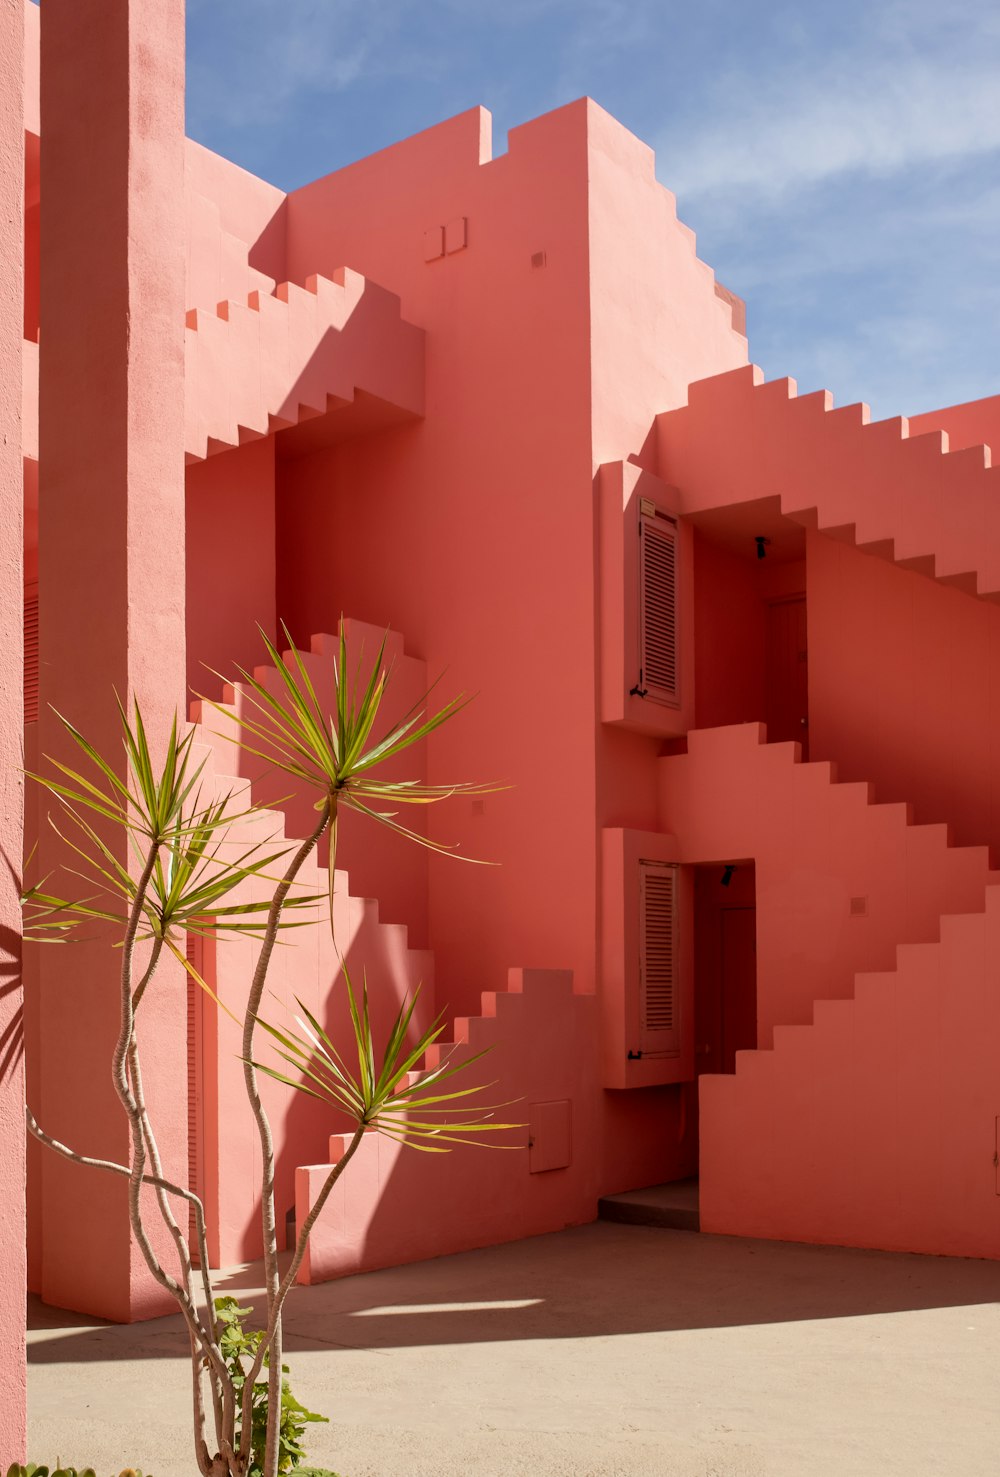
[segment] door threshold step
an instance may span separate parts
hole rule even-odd
[[[699,1207],[699,1187],[697,1179],[687,1179],[603,1197],[598,1202],[599,1219],[621,1223],[698,1232],[700,1228]]]

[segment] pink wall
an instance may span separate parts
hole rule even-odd
[[[430,745],[431,778],[491,778],[515,784],[511,793],[486,798],[479,815],[466,800],[430,820],[435,835],[504,865],[495,869],[431,861],[430,910],[441,1000],[457,1010],[475,1006],[482,988],[501,985],[512,959],[579,968],[578,988],[593,987],[593,936],[580,930],[593,894],[593,659],[578,633],[593,630],[587,341],[587,107],[581,102],[512,132],[509,154],[488,163],[488,120],[476,110],[292,194],[288,201],[289,269],[297,277],[346,263],[401,293],[403,314],[428,334],[426,422],[342,445],[282,467],[279,496],[279,602],[296,632],[330,628],[341,610],[400,631],[434,678],[446,668],[447,689],[482,695]],[[424,234],[464,218],[468,246],[426,262]],[[532,705],[532,753],[506,741],[511,715],[525,701]],[[570,786],[579,802],[566,810]]]
[[[673,195],[656,181],[654,152],[596,104],[587,101],[591,449],[594,467],[639,453],[656,413],[684,402],[688,381],[745,363],[746,340],[732,330],[732,309],[717,298],[712,270],[697,258],[693,234],[677,218]],[[662,1179],[684,1176],[694,1168],[694,1139],[685,1086],[670,1086],[605,1093],[602,1117],[601,1184],[609,1193]],[[596,732],[596,813],[598,826],[656,829],[656,772],[661,740],[599,723]]]
[[[424,1155],[372,1133],[366,1136],[317,1221],[299,1280],[309,1282],[517,1238],[592,1220],[598,1191],[592,1150],[596,1128],[594,1088],[597,1038],[594,1001],[573,992],[571,976],[562,971],[512,970],[509,990],[483,996],[481,1015],[456,1022],[457,1059],[488,1047],[489,1059],[469,1069],[468,1085],[499,1077],[502,1087],[484,1090],[483,1103],[516,1098],[496,1119],[521,1125],[495,1136],[502,1148],[460,1147],[444,1155]],[[329,1161],[300,1169],[296,1181],[297,1214],[300,1225],[329,1170]],[[346,1142],[336,1137],[329,1143],[333,1163],[342,1154]]]
[[[774,1027],[809,1022],[814,1000],[850,996],[856,970],[892,968],[897,944],[934,940],[942,913],[980,909],[990,874],[986,847],[950,847],[945,826],[910,824],[905,805],[871,804],[867,785],[833,783],[830,764],[796,762],[797,744],[765,744],[760,724],[691,732],[686,753],[660,760],[662,829],[676,837],[678,861],[693,863],[756,860],[759,1044],[768,1047]]]
[[[594,511],[589,479],[602,456],[638,450],[654,412],[681,399],[688,377],[744,362],[746,351],[653,170],[650,151],[587,99],[511,132],[508,155],[484,164],[483,115],[470,113],[291,195],[288,206],[289,269],[297,276],[345,262],[400,291],[404,314],[428,330],[426,423],[287,464],[279,470],[279,603],[301,631],[323,628],[341,606],[372,622],[391,622],[450,683],[482,693],[467,715],[430,744],[432,777],[492,777],[513,782],[513,790],[437,823],[436,834],[503,865],[494,872],[431,861],[431,939],[437,959],[440,1001],[457,1010],[474,1008],[481,989],[502,981],[512,960],[573,968],[577,991],[595,988],[596,817],[642,825],[655,815],[655,740],[594,732]],[[621,1136],[642,1147],[628,1170],[610,1146],[603,1169],[616,1186],[662,1172],[661,1143],[676,1143],[677,1092],[609,1099]],[[465,218],[468,247],[425,262],[424,232]],[[528,705],[532,745],[508,743],[511,716]],[[375,568],[356,551],[376,548]]]
[[[22,568],[22,508],[21,383],[23,315],[24,65],[24,15],[19,2],[0,7],[0,259],[6,266],[0,282],[0,715],[0,847],[7,862],[0,877],[0,1039],[5,1045],[0,1057],[0,1176],[5,1190],[0,1202],[0,1448],[5,1460],[25,1457],[25,1357],[23,1312],[25,1291],[25,1165],[23,1117],[24,1085],[23,1060],[18,1046],[22,1000],[19,890],[15,875],[22,844]]]
[[[37,342],[39,317],[40,215],[39,186],[39,150],[37,141],[31,135],[25,135],[25,203],[24,226],[24,338]]]
[[[805,592],[806,583],[805,559],[778,560],[750,558],[716,542],[700,530],[695,530],[694,553],[697,728],[767,719],[767,624],[769,603]]]
[[[412,947],[426,948],[428,931],[428,851],[363,815],[346,810],[339,819],[336,864],[347,872],[353,897],[377,899],[382,921],[406,925]],[[253,702],[242,682],[221,688],[218,679],[203,673],[201,688],[210,699],[225,698],[226,715],[198,701],[191,712],[202,723],[201,737],[213,745],[218,773],[237,774],[251,781],[254,802],[280,810],[289,836],[306,837],[315,825],[315,793],[227,739],[236,733],[228,712],[256,715]],[[384,642],[383,669],[388,675],[379,718],[371,733],[374,744],[426,702],[429,687],[425,664],[408,654],[398,633],[346,618],[343,622],[347,653],[348,685],[353,692],[359,671],[365,681]],[[297,644],[298,654],[325,714],[333,711],[336,693],[335,672],[339,662],[339,632],[315,634],[309,643]],[[426,744],[420,742],[379,770],[384,779],[426,781]],[[273,667],[261,663],[267,652],[257,638],[243,664],[269,692],[283,697],[283,681]],[[419,835],[426,835],[427,808],[412,805],[396,817]],[[430,711],[447,701],[447,693],[441,689],[430,697]],[[232,662],[224,658],[217,670],[233,677]],[[325,838],[318,853],[325,866],[329,854]]]
[[[430,747],[435,774],[466,774],[473,754],[479,771],[515,782],[515,789],[447,835],[507,864],[495,873],[432,866],[432,935],[444,988],[457,1007],[503,973],[512,957],[575,968],[578,990],[594,985],[594,939],[583,900],[595,894],[594,836],[587,797],[594,794],[592,655],[580,632],[594,632],[593,511],[581,454],[597,436],[620,453],[638,445],[654,410],[678,398],[693,354],[692,374],[742,361],[746,353],[656,178],[648,150],[586,99],[511,132],[509,155],[482,165],[482,120],[473,112],[295,193],[289,200],[289,266],[296,275],[345,261],[400,291],[405,314],[428,328],[427,423],[368,442],[347,442],[321,459],[301,459],[283,469],[279,534],[279,603],[293,604],[299,630],[330,623],[319,579],[296,580],[291,570],[329,568],[332,599],[368,620],[390,620],[435,667],[483,693],[466,717]],[[469,247],[428,263],[423,260],[424,231],[465,216]],[[512,709],[531,702],[534,746],[528,766],[502,739]],[[602,221],[626,210],[643,228],[607,236]],[[623,322],[618,283],[631,277],[642,289]],[[351,551],[378,546],[384,569],[373,574]],[[533,854],[525,859],[521,840],[530,826]],[[341,537],[316,539],[323,525]]]
[[[995,673],[1000,672],[1000,609],[815,533],[808,540],[809,703],[812,757],[836,759],[841,778],[873,781],[879,800],[906,800],[914,804],[919,820],[949,822],[957,843],[1000,845],[1000,701]]]
[[[995,496],[1000,469],[989,465],[989,449],[981,445],[947,452],[942,431],[913,434],[904,417],[873,423],[864,403],[837,407],[826,390],[799,396],[793,379],[764,381],[762,370],[752,365],[691,384],[686,406],[658,416],[655,432],[659,475],[681,489],[681,510],[692,515],[759,503],[806,527],[837,534],[865,547],[887,550],[897,561],[970,591],[991,595],[1000,591],[1000,500]]]
[[[186,278],[185,307],[214,310],[222,299],[246,300],[247,290],[262,284],[254,276],[254,271],[275,281],[285,280],[285,241],[284,192],[186,138],[184,163],[186,215]]]
[[[713,727],[721,724],[763,720],[765,713],[765,610],[755,564],[724,549],[696,532],[694,563],[696,610],[695,614],[697,727]]]
[[[345,871],[337,868],[334,892],[334,940],[330,936],[325,898],[328,881],[324,859],[313,857],[299,873],[300,890],[325,901],[309,912],[314,926],[296,930],[274,951],[262,1015],[280,1027],[293,1029],[299,999],[327,1028],[347,1062],[356,1059],[340,969],[343,958],[359,991],[366,980],[376,1040],[384,1040],[404,998],[420,995],[410,1034],[426,1029],[435,1013],[433,957],[412,945],[405,926],[384,919],[377,901],[357,896]],[[227,1265],[261,1255],[259,1142],[245,1096],[238,1025],[259,950],[251,938],[227,938],[200,945],[195,965],[233,1016],[220,1011],[208,996],[195,1001],[199,1064],[194,1137],[198,1147],[191,1173],[206,1202],[212,1265]],[[300,1163],[325,1157],[328,1139],[344,1122],[337,1113],[273,1081],[263,1080],[260,1088],[271,1118],[276,1150],[276,1199],[280,1237],[294,1200],[294,1173]],[[245,804],[247,783],[232,782],[236,751],[211,731],[224,731],[224,718],[213,711],[207,726],[195,729],[197,746],[206,746],[205,795],[233,792],[237,809]],[[282,852],[301,825],[283,835],[281,814],[264,811],[238,827],[231,844],[241,852],[256,840],[272,852]],[[243,883],[236,901],[269,900],[274,888],[264,877]],[[285,1070],[262,1032],[255,1043],[258,1059]],[[309,657],[312,680],[321,688],[315,661]]]
[[[187,682],[190,691],[216,696],[219,682],[205,667],[229,674],[236,663],[250,669],[264,656],[258,625],[273,639],[276,634],[275,573],[274,438],[266,438],[188,466],[186,477],[186,570]]]
[[[109,755],[122,750],[112,691],[140,698],[154,746],[162,744],[168,722],[184,697],[183,340],[184,326],[184,226],[177,206],[183,187],[183,0],[134,0],[110,9],[99,0],[47,0],[42,45],[43,158],[40,557],[41,747],[65,756],[68,747],[46,703],[67,714]],[[111,1088],[110,1067],[118,1020],[115,962],[104,938],[68,950],[46,949],[41,955],[41,1080],[36,1112],[48,1130],[84,1150],[120,1160],[127,1154],[127,1124]],[[43,1179],[43,1296],[55,1304],[124,1319],[150,1315],[166,1306],[130,1241],[124,1183],[47,1157]],[[186,1162],[186,1099],[176,1086],[185,1079],[184,977],[169,967],[143,1005],[147,1038],[157,1042],[145,1069],[168,1174],[183,1174]],[[38,861],[42,873],[57,864],[54,839],[44,829]]]
[[[858,976],[854,999],[818,1002],[813,1025],[777,1029],[774,1050],[738,1056],[736,1075],[701,1078],[702,1135],[700,1205],[702,1230],[719,1233],[995,1259],[1000,1255],[1000,1203],[996,1164],[1000,1107],[995,1045],[1000,1033],[1000,888],[989,888],[986,911],[942,919],[940,942],[900,948],[896,970]]]
[[[275,951],[263,1016],[281,1027],[292,1026],[299,999],[323,1022],[347,1062],[354,1059],[344,985],[340,975],[339,949],[358,989],[367,977],[375,1039],[384,1040],[402,1000],[422,986],[410,1038],[429,1025],[434,1013],[433,963],[429,955],[408,949],[405,928],[380,923],[377,904],[348,895],[348,875],[338,872],[335,906],[336,950],[322,918],[314,930],[300,932],[293,947]],[[237,1026],[205,1000],[206,1033],[205,1189],[213,1264],[225,1266],[262,1255],[259,1214],[260,1172],[258,1136],[246,1104]],[[325,1158],[329,1134],[344,1125],[337,1112],[268,1080],[261,1091],[272,1120],[277,1156],[275,1192],[279,1227],[283,1236],[286,1212],[293,1207],[295,1166]],[[237,940],[216,947],[212,983],[220,998],[236,1013],[241,1012],[257,954],[254,944]],[[322,869],[309,867],[303,876],[311,891],[323,891],[326,879]],[[282,1069],[262,1033],[257,1045],[258,1058]],[[251,889],[254,896],[263,896],[266,889]]]
[[[31,0],[23,0],[23,54],[24,58],[23,125],[26,134],[39,136],[40,50],[40,6]]]
[[[685,403],[689,382],[746,364],[746,338],[732,329],[732,306],[717,297],[713,270],[696,256],[694,233],[677,219],[674,196],[655,180],[655,152],[594,102],[586,99],[589,179],[588,214],[590,282],[592,452],[595,466],[639,452],[656,414]]]
[[[917,435],[939,430],[947,433],[951,451],[986,443],[1000,455],[1000,396],[994,396],[908,418],[911,433]]]

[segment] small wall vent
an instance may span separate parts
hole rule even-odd
[[[38,600],[37,586],[27,588],[25,592],[23,614],[23,701],[24,707],[23,722],[28,723],[37,722],[39,705],[39,649]]]

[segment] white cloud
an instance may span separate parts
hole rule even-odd
[[[773,197],[850,172],[879,174],[1000,151],[1000,88],[995,68],[940,68],[926,60],[910,59],[904,67],[871,66],[854,77],[821,72],[807,80],[748,98],[744,91],[705,130],[686,140],[672,139],[659,150],[671,189],[688,198],[734,188]]]
[[[703,91],[701,121],[685,128],[670,123],[661,138],[663,176],[677,192],[692,197],[735,190],[774,199],[843,175],[882,177],[921,167],[980,157],[1000,149],[1000,13],[976,0],[952,0],[947,8],[935,0],[883,0],[863,7],[849,4],[840,21],[828,31],[817,15],[811,15],[798,34],[787,15],[745,59],[741,70],[725,69]]]

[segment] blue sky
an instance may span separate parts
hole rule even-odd
[[[832,388],[838,403],[866,398],[877,416],[904,415],[1000,391],[1000,7],[988,0],[842,0],[836,4],[757,0],[482,0],[188,0],[188,131],[194,137],[287,190],[480,102],[494,113],[494,149],[502,151],[507,129],[586,92],[656,149],[659,179],[677,193],[680,217],[697,231],[699,253],[748,304],[751,356],[771,377],[791,373],[803,391]]]

